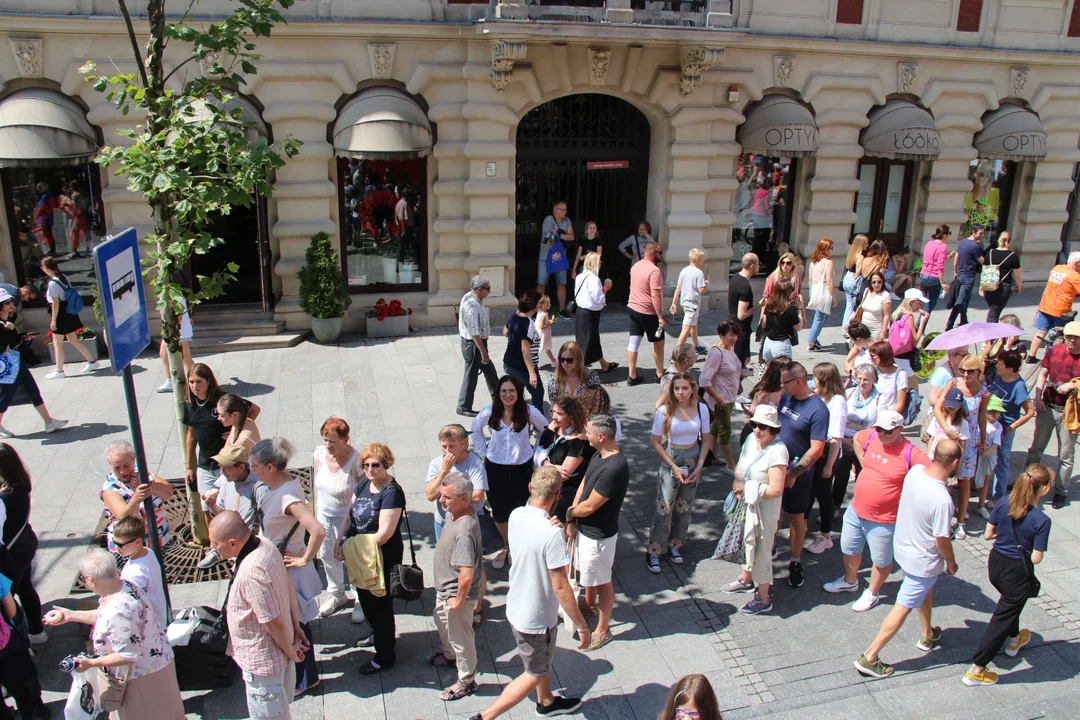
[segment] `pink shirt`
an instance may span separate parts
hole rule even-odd
[[[922,252],[923,264],[920,272],[923,276],[940,278],[944,270],[948,252],[946,244],[940,240],[932,239],[924,245]]]
[[[711,387],[718,394],[725,404],[733,404],[738,396],[741,378],[742,364],[733,350],[725,350],[715,346],[710,349],[703,366],[700,377],[700,386],[705,387]],[[715,406],[715,400],[711,394],[706,394],[705,398],[711,411]]]
[[[661,293],[661,305],[662,303],[662,289],[663,285],[661,272],[655,264],[647,260],[643,260],[634,264],[630,272],[630,291],[627,306],[637,312],[648,315],[656,315],[651,294],[655,290]]]

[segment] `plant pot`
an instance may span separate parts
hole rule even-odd
[[[343,324],[343,317],[331,318],[319,318],[311,317],[311,329],[318,343],[327,344],[335,343],[341,335]]]
[[[366,318],[366,331],[368,337],[397,337],[406,336],[409,330],[408,315],[387,317],[380,321],[375,318]]]
[[[94,360],[98,360],[105,354],[101,352],[99,345],[99,338],[86,339],[81,341],[83,345]],[[83,356],[70,346],[70,344],[64,339],[64,356],[65,362],[75,362],[84,360]],[[52,341],[46,340],[52,362],[55,363],[55,347]]]
[[[382,282],[390,284],[398,284],[398,264],[396,258],[392,257],[381,257],[382,273]]]
[[[413,283],[414,274],[416,269],[415,265],[411,263],[399,263],[398,268],[398,283],[403,284],[409,284]]]

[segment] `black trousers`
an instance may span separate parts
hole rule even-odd
[[[32,528],[28,525],[23,531],[15,543],[9,550],[15,570],[15,576],[10,578],[13,583],[13,591],[20,601],[27,619],[28,631],[32,634],[38,634],[43,632],[42,611],[42,603],[32,581],[32,574],[31,565],[38,547],[38,539]]]
[[[834,471],[832,481],[832,497],[834,509],[842,507],[845,499],[852,469],[854,468],[857,475],[862,469],[853,452],[843,452],[834,465]]]
[[[1019,619],[1028,599],[1027,595],[1030,587],[1030,581],[1024,561],[1007,557],[992,549],[989,556],[988,567],[989,579],[1001,595],[978,649],[973,658],[973,663],[981,667],[987,667],[1009,637],[1016,637],[1020,630]]]
[[[369,591],[357,588],[357,596],[366,618],[373,631],[375,654],[373,661],[383,668],[393,666],[396,661],[396,626],[392,596],[390,594],[390,574],[394,565],[401,563],[401,556],[391,557],[384,552],[384,580],[386,591],[383,597],[377,597]]]
[[[1012,294],[1012,286],[1011,282],[1002,282],[997,291],[986,291],[984,295],[989,308],[986,322],[991,323],[997,323]]]
[[[835,506],[833,498],[833,476],[824,477],[823,472],[830,447],[826,444],[825,454],[816,462],[814,467],[812,495],[819,505],[819,529],[821,533],[826,534],[831,533],[835,512]],[[839,463],[835,461],[833,469],[835,475]]]

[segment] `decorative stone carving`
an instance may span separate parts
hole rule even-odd
[[[222,60],[220,51],[208,51],[199,61],[202,71],[204,75],[212,75],[212,69],[215,64],[220,64]]]
[[[499,1],[495,7],[495,17],[499,19],[524,20],[529,20],[529,11],[528,6],[525,2],[517,3]]]
[[[42,60],[43,56],[42,47],[42,40],[38,38],[20,38],[10,37],[9,41],[21,76],[25,78],[35,78],[42,77]]]
[[[391,78],[396,45],[394,44],[379,44],[369,43],[367,46],[371,65],[372,77],[376,79],[387,79]]]
[[[595,85],[605,85],[611,56],[611,49],[601,49],[589,48],[588,50],[590,73],[590,84]]]
[[[898,64],[898,81],[897,85],[899,92],[911,93],[919,67],[919,63],[908,63],[902,62]]]
[[[1011,68],[1011,97],[1022,97],[1024,89],[1029,77],[1029,69],[1025,68]]]
[[[779,87],[789,87],[794,74],[796,62],[796,57],[792,56],[774,56],[775,68],[775,85]]]
[[[523,40],[512,40],[498,39],[492,43],[492,71],[491,75],[493,86],[497,91],[501,92],[505,90],[513,80],[513,61],[525,59],[527,43]]]
[[[680,94],[688,95],[701,85],[703,72],[720,64],[724,57],[724,49],[710,48],[702,46],[683,46],[681,50],[681,63],[682,71],[680,83]]]

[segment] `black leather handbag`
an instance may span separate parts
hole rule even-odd
[[[407,511],[403,507],[403,512],[411,557],[411,565],[397,564],[391,570],[389,591],[392,597],[407,602],[420,599],[424,590],[424,578],[422,569],[417,564],[414,546]]]

